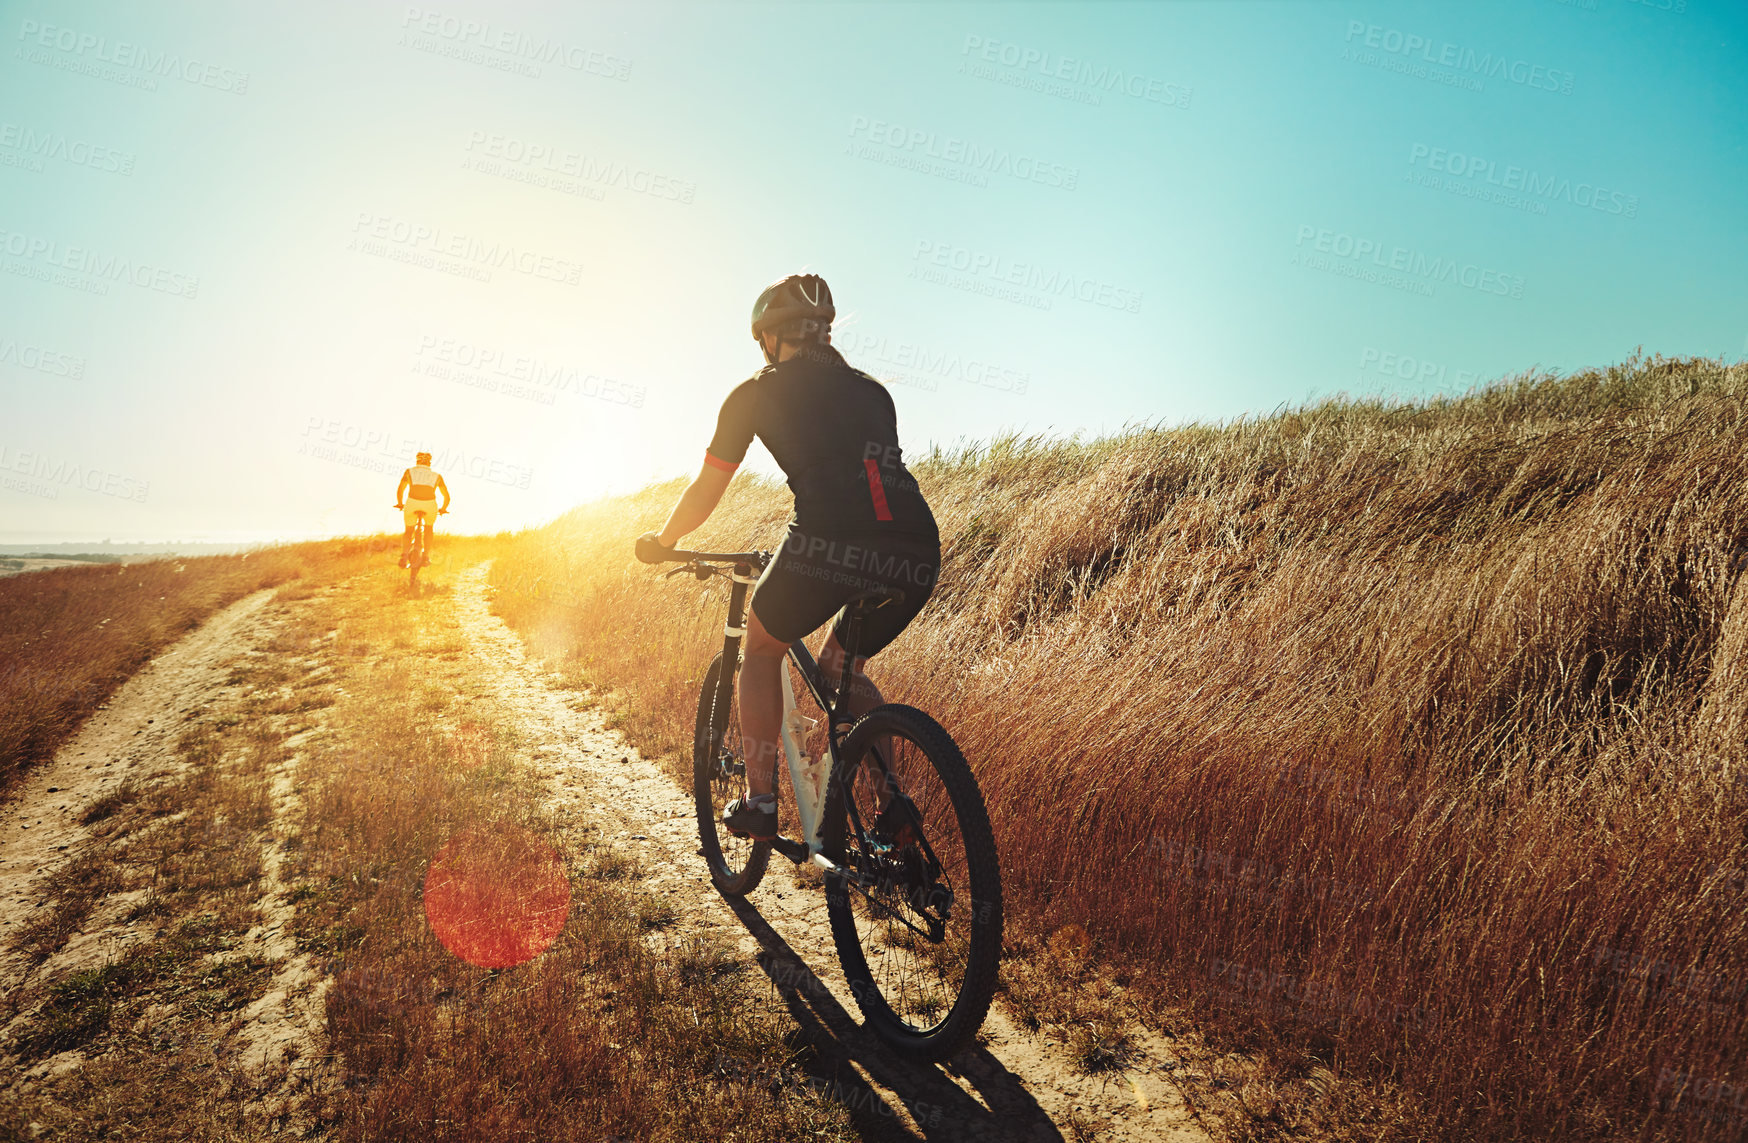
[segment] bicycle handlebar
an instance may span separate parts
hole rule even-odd
[[[772,552],[758,551],[734,553],[719,553],[701,552],[678,549],[670,549],[665,553],[664,562],[700,562],[746,564],[763,567],[771,560]]]

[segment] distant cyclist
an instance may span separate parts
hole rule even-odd
[[[768,366],[729,392],[699,472],[677,503],[663,529],[640,536],[636,553],[645,562],[659,562],[674,544],[708,520],[756,435],[786,474],[794,499],[794,517],[781,550],[765,570],[752,595],[740,681],[740,713],[748,789],[724,809],[723,822],[732,833],[759,838],[775,837],[779,825],[774,780],[782,711],[780,671],[789,646],[830,620],[850,598],[870,589],[898,589],[904,598],[876,609],[863,625],[850,708],[859,715],[885,700],[862,672],[867,658],[888,646],[924,607],[941,561],[937,524],[915,481],[902,463],[893,400],[883,384],[848,365],[829,340],[835,307],[827,284],[816,275],[790,275],[763,290],[753,308],[751,326]],[[841,678],[843,650],[837,624],[818,658],[827,678]]]
[[[418,513],[425,513],[426,535],[426,555],[428,563],[436,516],[447,512],[450,501],[450,494],[443,477],[430,467],[432,457],[429,452],[418,452],[415,459],[415,465],[404,471],[397,489],[395,507],[403,509],[405,529],[399,567],[407,568]],[[442,506],[438,506],[436,495],[442,493]]]

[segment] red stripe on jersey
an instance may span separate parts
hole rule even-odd
[[[738,468],[738,463],[731,463],[715,456],[707,450],[705,456],[705,463],[720,470],[732,473]]]
[[[864,461],[868,477],[872,500],[877,520],[890,522],[893,518],[889,509],[882,481],[876,463],[871,457]]]

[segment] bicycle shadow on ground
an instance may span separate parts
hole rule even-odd
[[[402,594],[408,599],[425,599],[450,596],[454,594],[452,585],[445,581],[428,581],[422,578],[416,585],[402,585]]]
[[[989,1051],[975,1044],[952,1058],[953,1068],[984,1100],[981,1104],[934,1066],[908,1062],[858,1021],[752,905],[743,898],[722,897],[761,947],[758,964],[778,991],[806,1041],[819,1052],[809,1070],[819,1076],[821,1092],[847,1108],[860,1135],[867,1140],[1020,1140],[1061,1143],[1063,1135],[1028,1091]],[[898,1109],[857,1072],[856,1066],[903,1103]],[[921,1131],[907,1126],[906,1115]]]

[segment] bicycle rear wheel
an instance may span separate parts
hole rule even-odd
[[[417,591],[419,572],[425,563],[427,525],[422,515],[418,515],[409,552],[409,588]]]
[[[827,904],[834,938],[850,988],[870,1026],[888,1042],[918,1059],[942,1061],[970,1041],[987,1014],[995,986],[1001,946],[1002,902],[997,852],[981,792],[957,745],[931,717],[912,707],[888,703],[859,719],[842,745],[825,832],[828,854],[862,883],[834,874],[826,879]]]
[[[728,802],[744,793],[745,767],[738,714],[731,687],[725,711],[717,708],[718,683],[724,660],[719,652],[707,671],[700,694],[695,725],[694,756],[694,797],[702,850],[715,885],[726,895],[741,896],[756,888],[765,873],[771,849],[770,842],[736,837],[721,823],[721,814]]]

